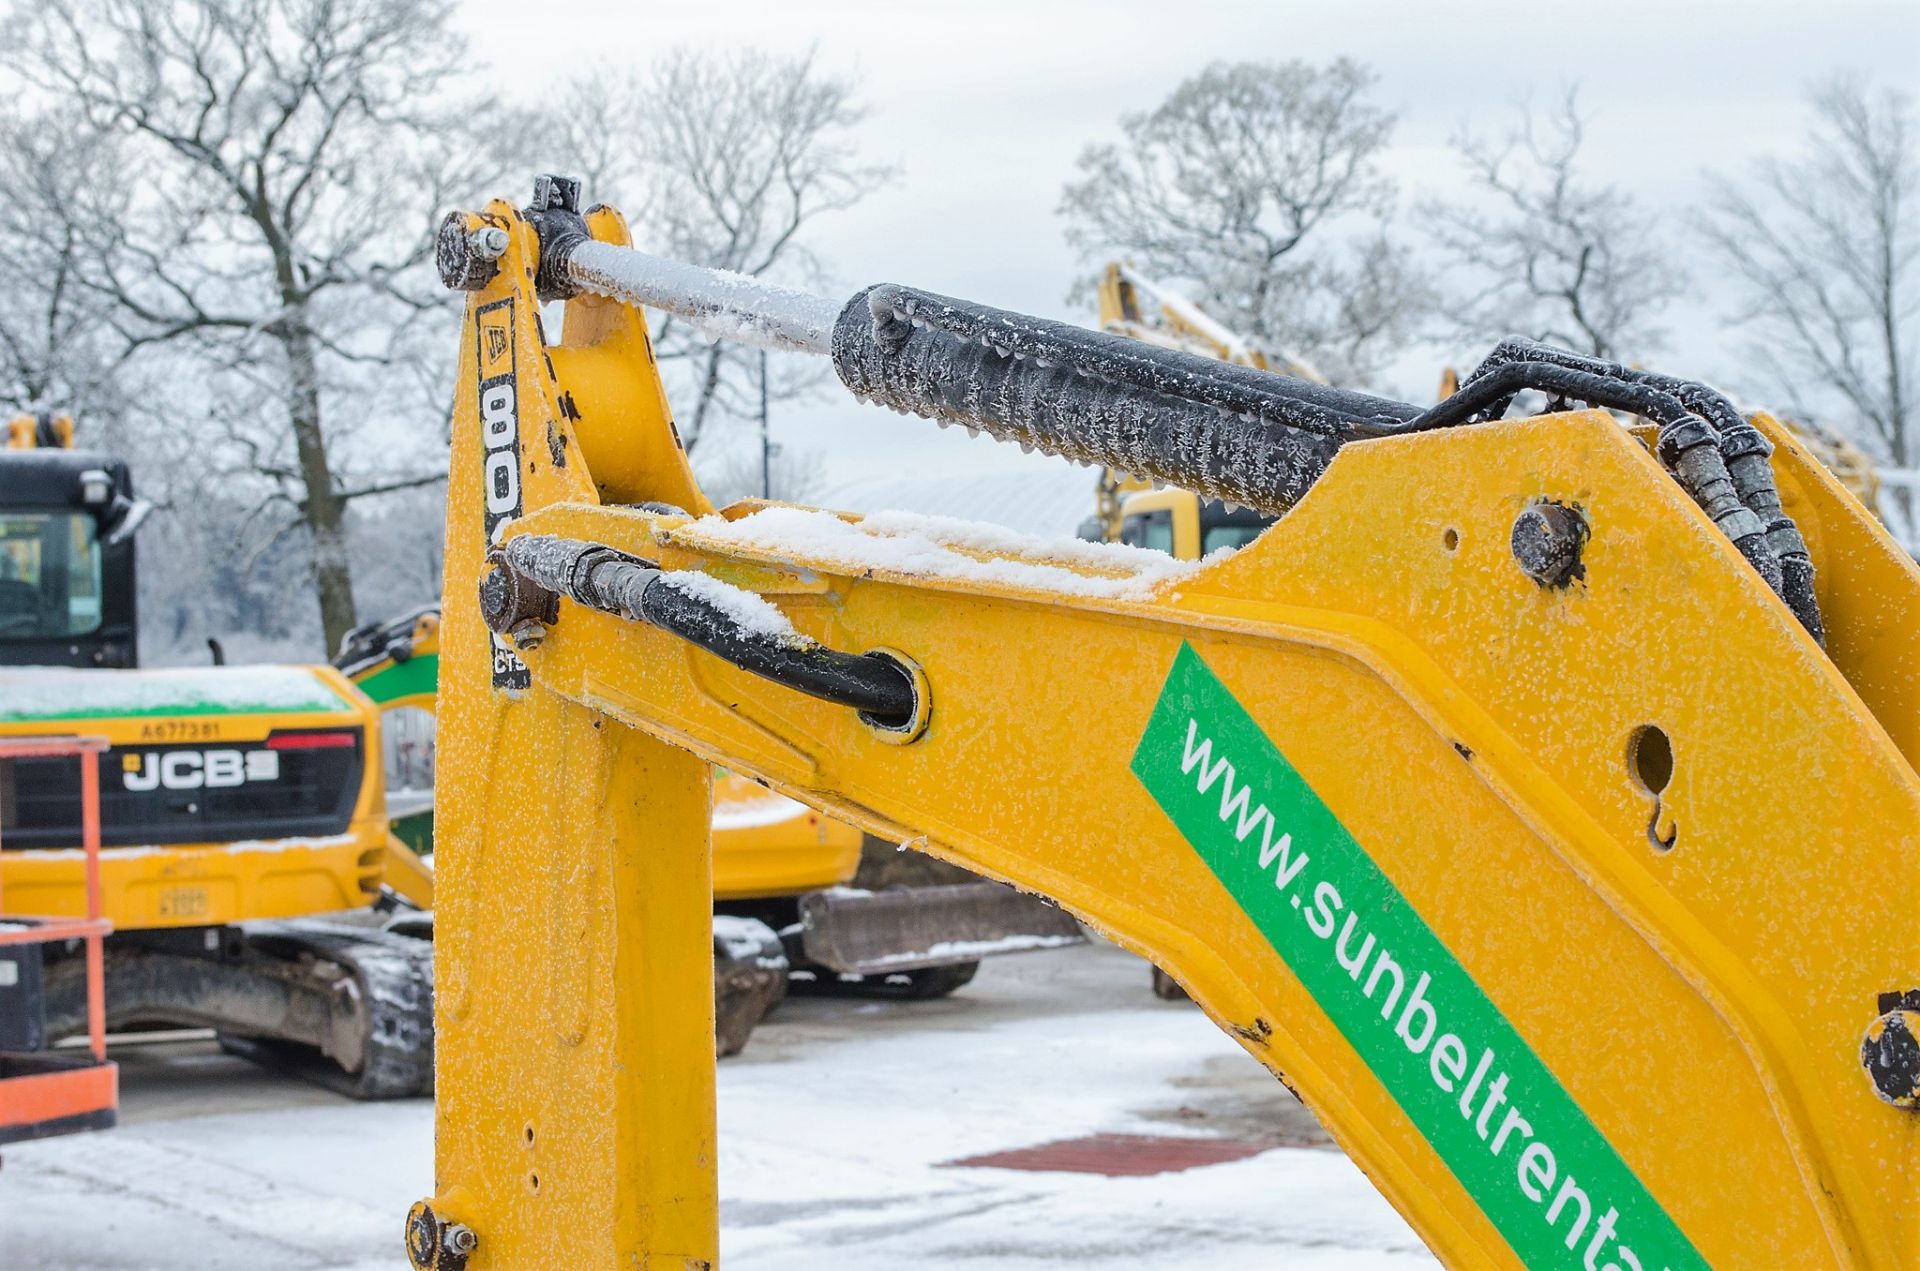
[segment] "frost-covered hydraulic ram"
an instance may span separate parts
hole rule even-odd
[[[750,672],[800,692],[857,710],[878,728],[901,729],[916,717],[917,692],[912,675],[894,660],[878,654],[856,655],[834,651],[786,626],[785,622],[758,623],[721,599],[729,589],[703,575],[676,575],[601,545],[553,537],[528,535],[510,541],[494,555],[480,585],[481,614],[491,629],[522,641],[537,641],[557,615],[556,597],[667,630]],[[748,606],[758,600],[749,593],[737,593]]]
[[[1278,516],[1300,500],[1345,443],[1499,417],[1517,392],[1533,388],[1556,400],[1637,413],[1661,426],[1659,456],[1678,482],[1718,525],[1817,641],[1823,634],[1806,548],[1774,489],[1765,440],[1723,396],[1702,385],[1515,339],[1502,342],[1453,398],[1429,408],[1240,366],[896,285],[871,286],[842,305],[742,276],[669,261],[590,239],[577,209],[578,184],[546,177],[528,214],[541,236],[540,291],[551,298],[588,291],[674,313],[711,335],[775,349],[830,355],[840,378],[856,396],[896,410],[978,430],[1031,449],[1142,476]],[[446,266],[462,245],[442,240],[442,266],[452,286],[474,275]]]

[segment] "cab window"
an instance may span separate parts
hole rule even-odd
[[[0,512],[0,640],[55,639],[83,636],[98,630],[102,621],[100,552],[91,515],[65,512]]]
[[[1122,524],[1122,541],[1130,545],[1161,551],[1171,554],[1173,550],[1173,532],[1171,511],[1161,510],[1151,512],[1131,514],[1125,517]]]

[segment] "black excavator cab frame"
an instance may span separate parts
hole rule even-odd
[[[84,514],[93,517],[99,562],[99,623],[90,630],[76,633],[11,632],[0,626],[0,665],[129,668],[137,665],[137,587],[134,533],[147,507],[134,497],[131,475],[125,460],[99,452],[43,448],[0,452],[0,517],[21,513]]]

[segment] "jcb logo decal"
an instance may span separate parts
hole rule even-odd
[[[484,531],[488,550],[497,543],[501,527],[521,517],[523,505],[519,468],[520,457],[517,391],[514,298],[510,296],[480,308],[476,314],[477,393],[483,450]],[[490,636],[492,651],[492,682],[495,688],[522,689],[530,687],[530,675],[523,661],[501,635]]]
[[[490,305],[480,311],[478,319],[479,334],[480,380],[485,381],[513,374],[512,303],[510,299],[502,304]]]
[[[204,751],[182,750],[125,754],[122,759],[123,784],[129,791],[149,791],[161,788],[176,790],[207,788],[229,788],[253,782],[270,782],[279,779],[279,754],[270,750],[213,749]]]

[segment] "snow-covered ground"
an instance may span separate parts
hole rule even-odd
[[[1418,1241],[1279,1084],[1192,1008],[1153,999],[1142,963],[1098,945],[988,962],[975,983],[944,1002],[903,1004],[794,999],[757,1030],[745,1054],[719,1067],[723,1252],[728,1271],[1173,1267],[1359,1271],[1432,1266]],[[123,1123],[116,1131],[11,1147],[0,1170],[0,1268],[10,1271],[273,1268],[351,1271],[405,1267],[397,1236],[407,1204],[431,1189],[431,1109],[425,1102],[364,1106],[256,1072],[201,1041],[123,1051]],[[1282,1145],[1241,1160],[1144,1178],[951,1166],[950,1160],[1099,1133],[1224,1138]]]

